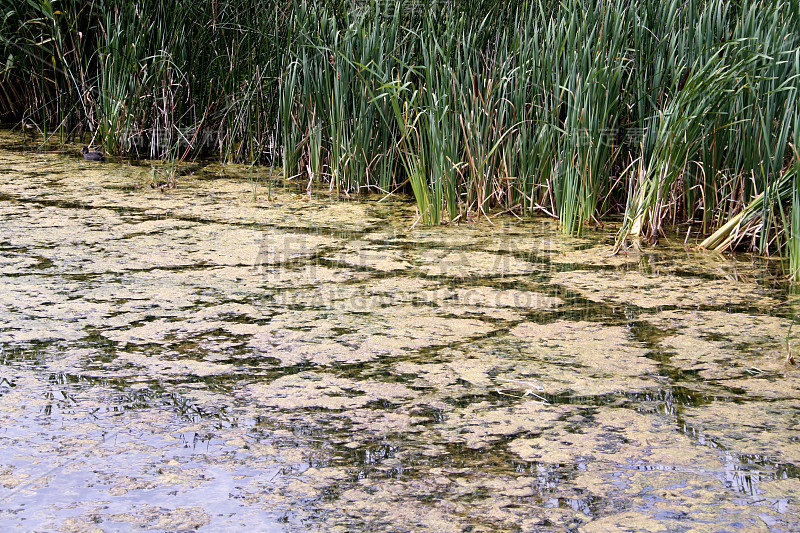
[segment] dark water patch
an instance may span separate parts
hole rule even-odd
[[[75,201],[59,199],[39,198],[38,196],[28,197],[21,197],[0,192],[0,201],[14,203],[22,203],[28,205],[32,204],[37,206],[59,208],[59,209],[82,210],[95,212],[99,209],[105,209],[123,215],[135,215],[142,216],[146,212],[146,208],[125,207],[110,205],[105,205],[101,207],[93,204],[88,201]],[[159,217],[147,217],[147,219],[159,219]]]
[[[684,386],[672,386],[668,388],[650,390],[639,393],[632,393],[623,395],[626,401],[622,403],[623,406],[639,410],[644,407],[646,409],[653,409],[660,414],[669,415],[679,414],[684,407],[697,407],[709,404],[716,401],[730,401],[731,397],[724,395],[703,393]]]

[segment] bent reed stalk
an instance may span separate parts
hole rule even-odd
[[[6,120],[23,121],[63,140],[89,133],[111,153],[163,158],[171,147],[181,146],[181,159],[216,152],[223,160],[282,165],[286,176],[324,184],[341,193],[408,189],[415,195],[421,223],[436,224],[484,216],[492,210],[528,215],[538,211],[558,218],[564,233],[576,234],[612,215],[622,216],[618,249],[631,239],[656,240],[667,223],[696,223],[704,233],[739,227],[733,239],[721,235],[703,244],[712,249],[740,244],[757,252],[786,254],[793,275],[800,271],[800,216],[797,211],[800,68],[800,0],[726,2],[722,0],[537,0],[515,3],[419,0],[293,1],[286,3],[233,0],[207,3],[179,0],[175,2],[42,0],[11,6],[0,23],[0,113]],[[747,219],[746,227],[731,222]]]

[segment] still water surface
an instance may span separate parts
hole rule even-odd
[[[686,251],[682,236],[651,251],[608,257],[613,227],[578,238],[562,237],[552,221],[497,218],[454,227],[416,228],[413,205],[400,201],[335,201],[324,195],[298,194],[234,166],[184,166],[175,191],[150,189],[151,168],[120,162],[90,164],[73,155],[26,153],[5,133],[0,146],[0,529],[30,531],[581,531],[797,531],[800,520],[800,372],[786,362],[786,337],[796,303],[769,263]]]

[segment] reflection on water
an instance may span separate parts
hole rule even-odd
[[[800,374],[785,363],[785,341],[795,305],[767,262],[698,254],[668,243],[640,254],[608,256],[613,228],[578,238],[561,237],[553,221],[486,220],[456,227],[414,228],[414,206],[400,200],[338,201],[278,187],[254,184],[245,170],[211,164],[187,168],[172,191],[149,189],[150,169],[121,162],[94,166],[75,156],[24,153],[12,146],[17,140],[2,133],[0,201],[0,406],[0,521],[4,529],[72,531],[163,530],[238,531],[538,531],[683,530],[699,522],[714,530],[792,531],[798,521]]]

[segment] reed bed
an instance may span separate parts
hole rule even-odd
[[[630,240],[656,241],[668,225],[687,223],[709,237],[701,246],[719,251],[736,247],[788,256],[791,276],[800,274],[799,142],[800,0],[726,2],[721,0],[538,0],[516,3],[379,0],[273,3],[240,0],[212,2],[91,2],[39,0],[9,8],[0,26],[4,66],[0,68],[0,114],[64,139],[89,134],[110,152],[160,158],[180,147],[182,158],[217,152],[222,159],[282,165],[286,177],[321,183],[342,194],[411,190],[418,205],[420,223],[440,224],[509,211],[522,217],[539,212],[558,218],[565,233],[576,234],[613,216],[619,217],[618,247]]]

